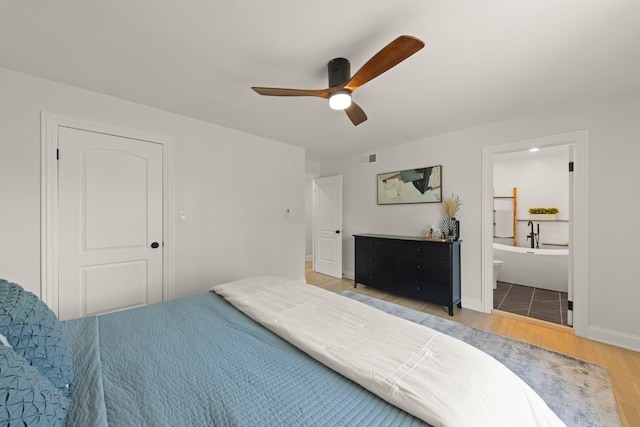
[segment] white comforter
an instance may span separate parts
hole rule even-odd
[[[563,426],[562,422],[530,387],[503,365],[488,355],[461,341],[418,324],[391,315],[358,302],[307,284],[302,280],[298,281],[274,277],[259,277],[218,285],[211,288],[249,316],[322,363],[364,387],[378,396],[434,426]]]

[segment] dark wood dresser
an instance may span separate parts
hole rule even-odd
[[[453,305],[461,307],[460,266],[460,240],[452,242],[429,241],[419,237],[367,234],[359,234],[355,236],[355,287],[360,284],[391,292],[395,294],[447,306],[449,310],[449,315],[453,316]]]

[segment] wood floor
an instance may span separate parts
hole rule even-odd
[[[607,368],[613,388],[621,421],[623,426],[634,427],[640,426],[640,353],[589,340],[575,336],[571,330],[546,327],[541,324],[528,323],[518,319],[491,314],[487,314],[465,309],[455,309],[453,317],[449,317],[446,308],[428,303],[404,298],[361,285],[354,289],[352,280],[335,278],[313,272],[311,261],[306,261],[306,279],[308,283],[337,293],[346,290],[353,290],[380,299],[388,301],[431,314],[459,322],[472,327],[488,331],[517,340],[526,342],[598,364]]]

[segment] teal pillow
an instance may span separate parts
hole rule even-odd
[[[37,368],[31,365],[21,356],[10,348],[0,344],[0,426],[63,426],[70,402],[61,390],[57,388],[46,378],[40,372]]]
[[[34,294],[25,290],[17,284],[0,279],[0,334],[5,336],[17,354],[23,357],[29,363],[39,369],[43,376],[47,378],[68,397],[70,394],[74,375],[71,343],[65,328],[52,311]]]

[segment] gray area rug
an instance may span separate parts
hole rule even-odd
[[[507,338],[485,331],[469,327],[462,324],[351,291],[342,291],[342,295],[402,318],[415,322],[464,341],[490,355],[505,365],[521,378],[544,399],[548,406],[570,427],[594,426],[613,427],[621,425],[607,371],[604,367],[532,345]]]

